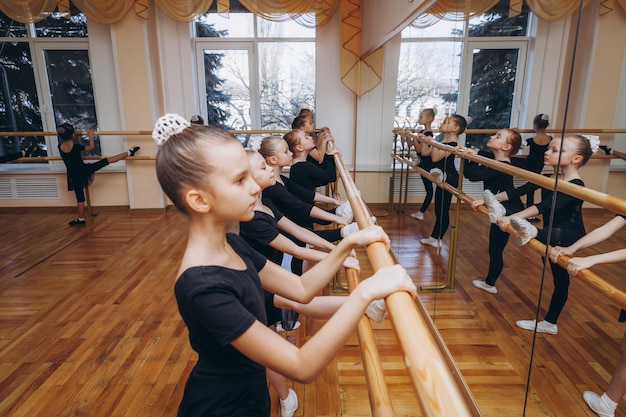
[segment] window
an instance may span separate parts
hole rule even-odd
[[[420,111],[425,108],[433,108],[438,112],[432,127],[437,129],[443,118],[451,114],[469,115],[472,119],[470,128],[492,128],[496,126],[513,126],[518,124],[517,112],[521,97],[528,40],[529,12],[526,6],[519,16],[508,19],[508,2],[501,1],[488,12],[467,21],[440,21],[426,28],[408,27],[402,33],[396,101],[396,126],[418,128],[417,121]],[[466,146],[482,147],[490,135],[466,135]]]
[[[71,19],[57,12],[53,13],[45,20],[32,24],[19,24],[0,12],[0,131],[55,131],[58,124],[68,120],[78,130],[96,129],[98,127],[88,49],[86,17],[71,4]],[[34,156],[58,155],[56,137],[18,137],[6,136],[0,138],[0,155],[19,151],[30,146],[35,146]],[[101,155],[100,142],[96,137],[96,148],[90,155]]]
[[[315,100],[315,30],[306,28],[292,21],[284,22],[273,22],[261,19],[243,10],[239,13],[231,13],[227,18],[214,13],[208,13],[195,21],[197,75],[200,101],[199,105],[200,111],[209,124],[221,125],[232,130],[260,129],[290,129],[292,120],[299,108],[304,107],[314,108]]]

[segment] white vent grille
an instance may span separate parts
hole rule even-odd
[[[408,196],[425,196],[425,191],[423,183],[419,175],[410,172],[408,186]],[[484,189],[482,181],[472,182],[464,178],[462,186],[463,192],[468,195],[482,195]],[[398,172],[396,176],[394,184],[394,195],[400,195],[400,176]],[[514,185],[516,188],[526,183],[523,179],[514,178]],[[403,177],[402,182],[402,188],[406,187],[405,181],[407,177]],[[389,176],[391,182],[391,175],[390,177]]]
[[[58,181],[57,177],[43,177],[39,176],[27,177],[4,177],[0,178],[0,199],[59,199],[60,195]]]
[[[14,198],[13,195],[13,190],[11,178],[1,177],[0,178],[0,199],[10,199]]]

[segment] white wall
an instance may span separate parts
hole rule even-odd
[[[366,55],[374,51],[384,44],[415,19],[420,14],[437,1],[435,0],[392,0],[388,1],[374,0],[361,0],[362,22],[361,51],[362,55]]]
[[[316,127],[328,126],[333,134],[337,146],[342,153],[343,160],[346,165],[351,165],[354,156],[353,145],[355,134],[355,101],[353,93],[343,85],[339,76],[340,72],[339,57],[341,46],[339,40],[339,13],[336,13],[328,24],[317,30],[316,49],[316,98],[315,121]]]

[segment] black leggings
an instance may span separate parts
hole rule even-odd
[[[500,227],[495,224],[491,224],[489,235],[489,254],[490,258],[489,265],[489,270],[485,281],[488,284],[494,286],[504,267],[503,252],[509,239],[510,234],[501,230]]]
[[[433,198],[434,192],[433,187],[433,183],[429,180],[423,176],[421,176],[422,182],[423,182],[426,194],[421,207],[419,210],[421,213],[425,213],[429,206]]]
[[[82,171],[77,175],[71,175],[68,173],[69,180],[72,182],[72,186],[75,193],[76,197],[78,203],[85,202],[86,198],[84,192],[84,187],[89,184],[89,177],[97,171],[110,164],[108,158],[103,158],[94,163],[87,164],[83,164]]]
[[[488,247],[490,257],[489,270],[485,280],[488,284],[494,286],[504,267],[503,252],[509,240],[510,234],[501,230],[496,224],[491,224],[490,230]],[[507,216],[520,211],[523,210],[523,205],[519,199],[514,199],[503,202]]]
[[[436,239],[441,239],[445,234],[449,226],[450,220],[450,216],[449,212],[451,204],[452,195],[450,192],[446,191],[439,187],[435,191],[435,209],[436,221],[431,236]]]
[[[559,317],[567,301],[568,297],[570,278],[567,270],[557,264],[550,261],[550,265],[553,276],[554,286],[554,291],[551,298],[549,307],[545,319],[550,323],[556,324]],[[586,234],[583,225],[578,229],[567,229],[553,228],[552,231],[550,246],[569,246]],[[548,229],[542,229],[538,231],[537,239],[545,244],[547,240]]]

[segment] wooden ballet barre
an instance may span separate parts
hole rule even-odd
[[[395,415],[387,386],[385,382],[384,373],[379,353],[376,347],[373,333],[369,319],[364,316],[359,322],[357,327],[357,331],[363,364],[364,372],[368,388],[368,394],[373,417],[394,417]],[[345,268],[349,291],[352,292],[358,284],[359,280],[359,274],[355,269]]]
[[[94,136],[122,136],[141,135],[152,136],[152,130],[149,131],[94,131]],[[34,132],[0,132],[0,136],[58,136],[58,132]],[[88,135],[88,131],[75,131],[75,135],[84,136]]]
[[[32,162],[53,161],[60,161],[63,159],[60,157],[22,157],[10,162]],[[127,160],[156,160],[156,157],[152,156],[129,156],[124,159]],[[105,156],[86,156],[81,159],[86,160],[99,160],[107,157]]]
[[[535,184],[547,189],[554,189],[556,180],[530,171],[497,161],[493,159],[477,155],[463,155],[464,149],[459,149],[433,141],[429,141],[428,144],[439,149],[449,152],[464,159],[477,163]],[[580,186],[563,181],[558,181],[557,191],[564,193],[577,198],[594,204],[619,214],[626,214],[626,200]],[[416,139],[418,138],[411,134]]]
[[[139,130],[137,131],[94,131],[94,136],[130,136],[141,135],[152,136],[152,130]],[[278,129],[276,130],[228,130],[232,135],[251,134],[269,135],[273,133],[285,134],[290,130],[282,130]],[[30,131],[23,132],[0,132],[0,136],[57,136],[58,132]],[[74,132],[80,136],[84,136],[88,135],[88,131],[77,131]]]
[[[404,353],[404,359],[423,413],[427,416],[449,417],[482,416],[470,391],[462,377],[440,335],[419,299],[415,302],[406,292],[400,291],[390,295],[385,299],[386,307],[391,319],[396,336]],[[374,225],[354,183],[340,157],[335,154],[334,158],[355,217],[360,228]],[[379,241],[367,246],[367,253],[374,270],[395,264],[393,258],[384,244]]]
[[[547,129],[545,132],[559,134],[563,133],[598,134],[622,134],[626,133],[626,129],[610,129],[588,128],[566,129]],[[103,131],[94,131],[94,136],[132,136],[139,135],[152,136],[152,130],[118,131]],[[59,134],[55,131],[25,131],[21,132],[0,132],[0,136],[56,136]],[[236,135],[252,134],[269,135],[273,133],[284,134],[290,130],[275,129],[277,130],[228,130],[231,134]],[[499,129],[470,129],[465,130],[465,134],[485,134],[496,133]],[[527,129],[511,128],[520,133],[534,133],[533,129]],[[87,135],[89,131],[76,131],[75,133],[81,136]],[[416,134],[418,129],[405,129]],[[432,132],[439,133],[438,129],[433,129]]]
[[[546,133],[553,133],[557,134],[568,133],[591,134],[595,133],[600,134],[622,134],[626,133],[626,129],[610,129],[588,128],[569,128],[565,129],[546,129]],[[475,129],[467,128],[464,133],[469,134],[485,134],[496,133],[501,129]],[[535,133],[535,130],[530,129],[510,128],[519,133]],[[413,133],[418,133],[418,129],[405,129]],[[432,133],[438,133],[439,129],[433,129]]]
[[[603,293],[608,298],[621,308],[626,310],[626,294],[593,272],[587,269],[583,269],[573,278],[580,279],[587,284]],[[531,239],[527,244],[536,252],[543,256],[546,252],[546,245],[536,239]],[[571,257],[562,254],[557,260],[557,264],[566,269],[569,261]],[[516,235],[515,231],[509,223],[506,230],[509,234]],[[488,215],[488,209],[484,206],[479,206],[478,210]],[[465,195],[459,196],[470,203],[473,202],[473,199]],[[552,247],[548,246],[548,254]]]
[[[588,269],[584,269],[579,272],[575,278],[580,279],[587,284],[603,293],[609,299],[622,309],[626,310],[626,293],[620,290],[616,287]],[[454,195],[461,200],[471,205],[474,200],[464,193],[460,192],[453,187],[446,184],[449,187],[442,187]],[[535,239],[531,239],[527,245],[542,256],[545,255],[546,245]],[[562,255],[556,260],[559,265],[566,269],[570,257]],[[426,171],[413,164],[412,161],[401,158],[397,158],[398,161],[411,165],[423,175]],[[505,230],[512,235],[516,235],[515,231],[509,224]],[[488,215],[488,209],[484,206],[479,206],[478,210]],[[498,166],[493,166],[492,169],[498,169]],[[432,182],[432,176],[427,176]],[[553,249],[549,245],[548,250]],[[506,163],[501,165],[509,166]],[[486,158],[492,162],[493,160]],[[436,185],[440,185],[435,182]]]

